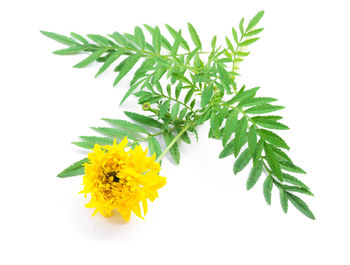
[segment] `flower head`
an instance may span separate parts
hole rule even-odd
[[[159,163],[155,162],[155,154],[151,157],[147,157],[147,148],[144,152],[142,147],[138,145],[133,149],[127,149],[127,138],[124,138],[118,145],[115,140],[112,146],[107,145],[105,146],[95,145],[93,150],[88,155],[89,162],[84,165],[85,169],[85,174],[83,178],[84,189],[80,192],[85,194],[85,198],[88,193],[92,194],[90,202],[85,205],[89,208],[96,208],[93,214],[94,215],[99,211],[103,216],[108,217],[112,215],[115,208],[119,212],[125,221],[129,221],[132,211],[139,217],[143,219],[140,204],[142,204],[143,212],[144,216],[147,212],[147,199],[153,202],[158,195],[157,191],[167,183],[165,177],[159,176],[160,167]]]

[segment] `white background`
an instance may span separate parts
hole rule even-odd
[[[349,197],[350,176],[349,171],[349,63],[350,59],[349,8],[346,1],[150,1],[4,1],[0,4],[1,46],[0,110],[1,124],[1,182],[0,189],[1,213],[0,224],[0,264],[238,264],[350,264],[349,249],[350,228]],[[247,169],[235,177],[232,172],[233,158],[217,159],[222,146],[219,142],[207,139],[207,125],[200,128],[200,142],[181,146],[182,157],[180,166],[174,166],[169,159],[164,160],[161,174],[168,178],[168,183],[160,192],[160,196],[151,206],[145,221],[133,217],[127,225],[117,216],[107,220],[99,215],[91,218],[92,209],[83,208],[86,201],[80,193],[82,177],[59,179],[54,176],[64,168],[83,157],[84,153],[69,143],[78,140],[78,135],[91,135],[90,126],[104,125],[100,118],[122,118],[122,110],[135,110],[133,99],[120,110],[118,104],[128,85],[127,80],[112,88],[114,74],[110,71],[97,79],[93,77],[98,69],[97,64],[81,70],[72,68],[83,56],[60,57],[50,53],[63,46],[42,36],[39,29],[65,34],[73,31],[83,34],[94,33],[133,32],[134,26],[143,24],[160,25],[167,23],[176,28],[185,28],[188,20],[196,27],[205,47],[209,47],[212,35],[217,34],[222,44],[226,35],[231,36],[231,26],[237,26],[241,17],[250,18],[261,9],[266,11],[260,25],[265,28],[258,43],[251,46],[252,53],[242,65],[240,83],[245,82],[249,87],[261,85],[260,96],[275,96],[286,109],[281,112],[291,129],[282,134],[292,148],[290,154],[297,164],[306,169],[309,175],[301,176],[317,196],[305,199],[315,214],[317,221],[310,221],[291,206],[287,216],[282,212],[276,190],[271,207],[266,204],[262,194],[262,180],[250,191],[246,192]]]

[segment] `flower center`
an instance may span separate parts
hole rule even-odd
[[[116,175],[120,172],[119,171],[115,172],[117,171],[113,171],[108,173],[107,172],[106,177],[111,178],[109,177],[113,177],[113,182],[114,182],[118,183],[120,180],[120,178]]]

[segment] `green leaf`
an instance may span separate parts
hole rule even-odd
[[[293,176],[288,174],[283,173],[283,181],[286,182],[296,185],[304,189],[309,191],[311,189],[301,181]]]
[[[157,128],[161,128],[162,127],[162,123],[147,116],[146,116],[139,114],[131,112],[125,111],[125,115],[129,117],[131,119],[142,124],[153,127]]]
[[[119,73],[113,84],[114,86],[117,85],[120,80],[132,69],[137,62],[142,56],[142,54],[137,53],[132,55],[131,55],[124,60],[119,66],[121,66],[119,70]]]
[[[238,38],[237,32],[232,26],[232,32],[233,38],[237,45],[239,43]]]
[[[292,163],[291,163],[287,161],[282,161],[280,162],[281,164],[281,168],[287,171],[296,173],[305,174],[307,173],[304,170],[297,166]]]
[[[160,31],[158,26],[156,27],[155,28],[153,33],[153,37],[152,42],[153,40],[153,46],[157,54],[159,54],[161,49],[161,36]]]
[[[149,150],[151,155],[156,154],[156,158],[158,158],[162,152],[162,150],[160,144],[156,138],[152,136],[152,137],[149,138],[148,141]]]
[[[193,95],[195,91],[194,88],[193,88],[189,90],[185,97],[184,102],[186,104],[187,104]]]
[[[249,128],[248,135],[248,147],[250,151],[251,156],[254,157],[255,152],[257,144],[257,135],[256,130],[254,125],[253,125]]]
[[[246,137],[246,133],[248,124],[246,117],[242,117],[238,122],[237,124],[237,128],[234,140],[235,141],[234,150],[234,154],[236,158],[240,151],[240,150],[245,142]]]
[[[244,169],[248,164],[251,158],[251,157],[250,153],[248,149],[245,149],[238,157],[234,164],[233,170],[235,175],[236,174]]]
[[[178,32],[170,26],[167,24],[165,25],[167,29],[174,39],[176,39],[177,35]],[[187,40],[184,40],[181,36],[181,41],[180,46],[184,48],[185,50],[190,51],[189,47],[186,41]]]
[[[135,35],[135,41],[138,46],[142,49],[144,49],[145,45],[145,37],[143,32],[141,28],[139,27],[135,27],[134,33]]]
[[[264,144],[264,141],[261,137],[260,140],[259,140],[255,149],[255,152],[253,158],[253,163],[256,164],[256,162],[260,159]]]
[[[268,175],[265,180],[263,186],[263,191],[264,197],[268,205],[272,204],[271,203],[271,194],[273,186],[273,180],[271,176],[269,175]]]
[[[91,54],[86,58],[77,64],[72,67],[76,68],[81,68],[85,67],[90,64],[96,60],[103,54],[106,52],[106,49],[101,49],[97,50]]]
[[[109,43],[110,45],[110,40],[103,36],[94,34],[88,34],[87,37],[89,38],[97,44],[103,47],[108,47]]]
[[[83,44],[88,44],[88,40],[82,36],[76,33],[72,32],[71,31],[71,36],[79,41]]]
[[[246,113],[251,114],[262,114],[272,112],[283,109],[284,108],[283,106],[279,106],[267,104],[263,104],[263,105],[256,106],[245,110]]]
[[[95,77],[99,76],[102,73],[114,62],[123,54],[123,51],[118,51],[111,53],[106,60],[95,76]]]
[[[92,150],[94,148],[94,144],[90,142],[73,142],[71,143],[79,147],[86,149]]]
[[[192,25],[193,24],[188,23],[188,27],[190,34],[191,37],[193,42],[198,49],[201,49],[202,47],[202,45],[198,35],[195,29]]]
[[[289,128],[289,127],[281,123],[274,120],[269,119],[265,119],[261,118],[259,120],[255,120],[255,123],[265,128],[279,130],[288,130]]]
[[[214,138],[219,138],[220,136],[220,126],[217,114],[213,111],[210,118],[210,124],[211,130],[213,134]]]
[[[259,29],[253,30],[249,32],[246,33],[246,35],[247,37],[256,35],[263,31],[265,29],[261,28]]]
[[[213,51],[215,50],[216,46],[217,36],[214,36],[212,39],[211,43],[211,47]]]
[[[112,138],[122,138],[127,137],[130,139],[135,140],[137,139],[126,132],[118,129],[106,127],[92,127],[90,128],[100,133]]]
[[[80,138],[86,142],[92,143],[93,145],[97,144],[102,145],[112,145],[114,140],[109,138],[104,137],[88,136],[80,136]]]
[[[206,106],[210,101],[211,98],[213,94],[213,85],[211,84],[209,85],[207,85],[204,89],[201,96],[201,104],[200,104],[202,108]]]
[[[182,120],[184,118],[186,114],[188,109],[187,108],[183,108],[180,112],[179,116],[179,120]]]
[[[251,38],[253,39],[248,39],[240,43],[239,44],[240,47],[244,47],[252,44],[258,40],[260,39],[258,38]]]
[[[280,164],[271,148],[269,144],[265,143],[264,144],[264,148],[266,156],[266,159],[271,169],[273,174],[281,181],[283,180],[282,172],[281,169]]]
[[[312,212],[309,208],[307,204],[302,200],[298,197],[292,194],[288,193],[287,194],[288,198],[297,209],[306,216],[313,220],[315,220],[315,218]]]
[[[261,11],[259,12],[252,18],[248,24],[247,28],[246,29],[247,32],[253,28],[253,27],[257,25],[260,20],[263,16],[264,15],[264,11]]]
[[[176,99],[178,99],[180,95],[182,87],[182,83],[180,82],[179,82],[176,87],[175,92]]]
[[[239,26],[240,31],[243,36],[244,32],[244,19],[243,17],[240,21]]]
[[[271,147],[275,154],[276,154],[279,161],[286,161],[292,163],[292,161],[287,154],[280,149],[273,145],[271,145]]]
[[[233,52],[235,51],[233,46],[231,42],[228,37],[225,38],[227,46],[229,49],[230,50]]]
[[[72,45],[77,45],[78,43],[74,40],[70,38],[56,33],[44,31],[41,30],[40,32],[45,36],[63,44],[71,46]]]
[[[264,104],[269,103],[276,101],[277,101],[277,99],[268,97],[256,97],[254,98],[249,98],[241,101],[238,106],[240,107],[244,107],[255,106]]]
[[[74,46],[67,48],[54,51],[53,54],[60,55],[69,55],[78,54],[86,48],[87,47],[81,46]]]
[[[179,113],[180,103],[176,103],[176,105],[175,103],[171,110],[171,120],[174,120],[172,121],[176,120],[178,113]]]
[[[80,175],[82,175],[85,173],[84,168],[84,164],[89,162],[89,159],[87,158],[85,158],[73,164],[67,168],[57,175],[57,177],[63,178],[68,177]]]
[[[311,196],[314,196],[314,194],[308,190],[300,187],[296,186],[283,185],[283,189],[286,191],[291,192],[296,192],[304,194]]]
[[[124,120],[114,119],[103,118],[102,120],[103,120],[114,126],[117,126],[122,128],[128,131],[140,133],[149,134],[149,132],[144,128],[139,125]]]
[[[255,96],[255,95],[257,91],[260,87],[257,87],[244,91],[238,93],[232,98],[228,101],[225,103],[231,105],[236,102],[242,101]]]
[[[175,57],[177,55],[178,49],[181,43],[182,35],[181,30],[178,31],[180,32],[178,32],[174,41],[174,43],[171,49],[171,54]]]
[[[185,143],[190,144],[191,144],[191,141],[187,132],[188,131],[184,132],[182,136],[181,137],[181,138]]]
[[[234,110],[232,110],[228,116],[226,120],[225,126],[223,130],[222,137],[222,141],[224,147],[230,138],[234,131],[237,124],[238,112]]]
[[[251,171],[250,172],[249,177],[246,184],[247,190],[250,190],[256,183],[260,177],[262,173],[263,167],[263,163],[260,159],[259,162],[255,165],[253,167]]]
[[[168,112],[169,110],[170,104],[170,100],[165,101],[160,107],[159,110],[159,116],[160,118],[164,118]]]
[[[121,99],[120,105],[132,94],[134,90],[138,87],[139,83],[135,83],[137,84],[133,84],[125,94],[122,100]]]
[[[174,160],[176,164],[179,164],[180,160],[180,154],[177,143],[175,143],[170,149],[169,151]],[[164,139],[167,146],[173,141],[174,137],[170,132],[164,132]]]
[[[258,131],[260,135],[264,140],[277,147],[280,147],[288,150],[290,149],[286,142],[279,136],[271,131],[263,129],[259,129],[259,131]]]
[[[287,214],[288,208],[288,198],[286,193],[282,188],[278,189],[280,190],[280,200],[281,206],[285,214],[286,212]]]

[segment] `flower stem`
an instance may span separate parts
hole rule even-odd
[[[187,124],[187,125],[183,127],[183,128],[175,137],[166,148],[160,155],[156,160],[155,162],[160,162],[162,159],[171,148],[177,141],[186,131],[190,126],[190,124]]]

